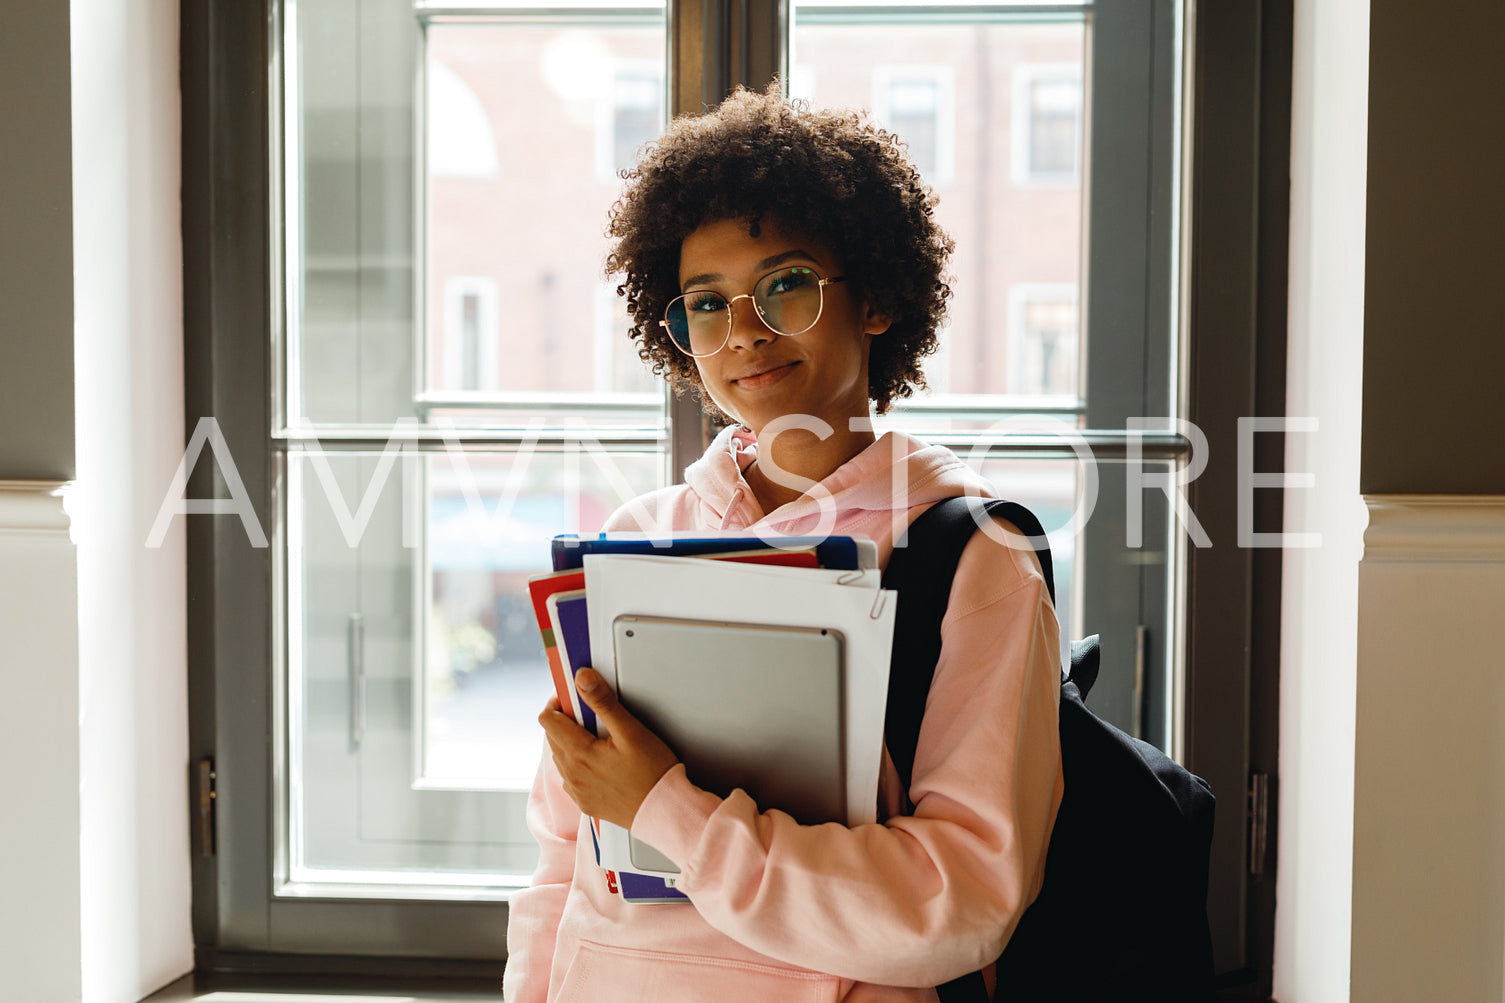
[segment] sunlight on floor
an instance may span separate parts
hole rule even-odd
[[[230,992],[218,991],[197,997],[198,1003],[419,1003],[416,997],[409,996],[333,995],[325,993],[316,994],[261,992]]]

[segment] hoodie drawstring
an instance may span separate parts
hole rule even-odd
[[[735,488],[720,522],[719,530],[726,530],[737,512],[744,495],[743,486],[739,485]]]

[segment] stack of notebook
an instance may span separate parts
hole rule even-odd
[[[574,673],[591,664],[619,694],[623,704],[665,740],[684,762],[691,782],[723,796],[740,787],[764,810],[783,810],[805,825],[831,821],[855,824],[874,821],[894,598],[880,587],[874,543],[849,537],[766,541],[757,537],[604,535],[558,537],[553,544],[554,573],[531,580],[530,591],[561,706],[586,728],[604,736],[604,728],[574,689]],[[673,861],[617,825],[591,820],[597,858],[613,889],[632,902],[684,901],[673,885],[679,869]]]

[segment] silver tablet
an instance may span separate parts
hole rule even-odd
[[[846,820],[843,637],[835,630],[623,615],[613,622],[618,693],[624,706],[662,738],[684,762],[691,782],[724,797],[737,787],[746,791],[762,810],[782,809],[804,824]],[[631,843],[634,867],[672,872],[678,868],[665,856],[634,837]]]

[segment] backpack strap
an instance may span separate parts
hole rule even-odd
[[[940,632],[959,558],[973,535],[990,518],[1008,520],[1024,534],[1035,551],[1054,602],[1053,566],[1046,536],[1034,515],[1017,503],[971,497],[953,497],[936,503],[915,519],[896,543],[882,577],[882,586],[900,592],[894,627],[884,739],[907,794],[910,785],[918,736],[941,646]],[[942,1003],[988,1003],[989,998],[981,972],[976,970],[935,988]]]
[[[1048,542],[1038,520],[1029,510],[1014,502],[974,497],[954,497],[937,502],[915,519],[896,543],[882,577],[882,586],[900,592],[894,627],[884,738],[907,792],[911,781],[915,749],[931,683],[941,648],[940,630],[960,556],[974,533],[990,519],[1012,522],[1034,548],[1054,603],[1053,565]]]

